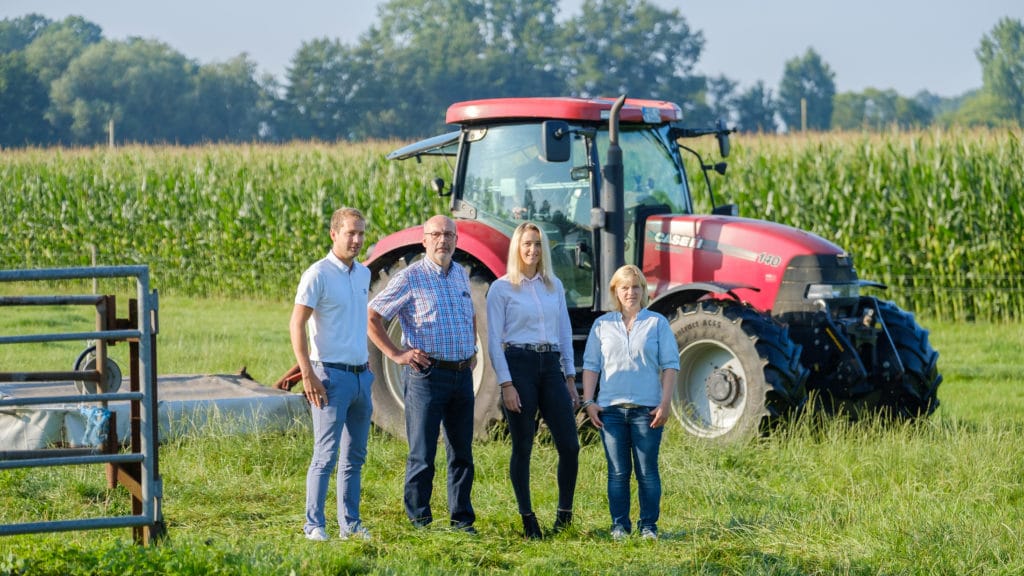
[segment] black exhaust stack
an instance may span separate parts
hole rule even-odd
[[[612,276],[624,263],[624,244],[625,238],[624,221],[624,175],[621,149],[619,145],[619,117],[626,98],[625,93],[616,100],[610,111],[609,122],[609,145],[605,162],[602,168],[602,189],[598,220],[602,220],[600,227],[601,262],[598,291],[602,295],[601,308],[605,311],[614,310],[615,297],[609,289]]]

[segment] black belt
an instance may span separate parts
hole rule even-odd
[[[351,365],[342,363],[326,362],[321,362],[322,365],[329,368],[351,372],[357,374],[364,372],[369,369],[368,362],[360,365]]]
[[[556,344],[511,344],[507,343],[504,345],[505,349],[517,349],[530,351],[539,353],[554,352],[559,352],[559,346]]]
[[[431,364],[431,366],[442,369],[456,371],[463,371],[471,368],[472,361],[472,357],[467,359],[458,361],[449,361],[432,358],[429,359]]]

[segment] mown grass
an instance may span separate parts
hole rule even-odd
[[[927,421],[898,425],[805,418],[766,438],[746,445],[713,447],[683,436],[675,425],[668,428],[661,462],[664,486],[660,542],[609,540],[604,457],[599,440],[584,432],[574,531],[540,542],[523,542],[507,473],[507,440],[475,444],[477,466],[474,498],[481,535],[473,538],[438,527],[423,531],[412,530],[401,509],[405,444],[375,431],[364,476],[363,515],[375,538],[369,542],[308,543],[301,535],[305,472],[310,451],[308,422],[298,421],[284,433],[233,434],[228,422],[214,423],[201,435],[178,438],[160,447],[168,538],[155,547],[133,546],[128,528],[0,538],[0,574],[553,574],[959,574],[1020,574],[1024,569],[1021,528],[1024,524],[1024,425],[1024,394],[1019,385],[1024,328],[1017,324],[927,322],[946,378],[939,392],[942,405]],[[287,303],[168,300],[162,308],[163,326],[158,342],[163,373],[221,372],[265,354],[269,373],[290,362],[286,333]],[[125,513],[129,501],[123,489],[107,490],[102,467],[77,466],[0,472],[0,523]],[[555,503],[555,449],[543,441],[534,455],[534,501],[543,525],[551,525]],[[444,518],[443,471],[435,487],[435,513]]]
[[[235,374],[244,369],[259,382],[272,383],[294,364],[287,330],[292,307],[291,301],[208,299],[193,300],[188,298],[158,296],[159,308],[157,326],[158,349],[157,366],[159,374]],[[0,308],[0,335],[92,331],[95,324],[95,311],[93,307],[36,306]],[[0,371],[69,370],[86,345],[80,341],[19,344],[0,346]],[[128,346],[117,344],[107,350],[125,373],[128,367]],[[117,296],[118,318],[128,318],[128,293],[114,289],[109,292]],[[88,293],[91,289],[72,290],[65,286],[46,293]],[[0,295],[5,287],[0,285]]]

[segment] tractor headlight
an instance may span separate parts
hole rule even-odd
[[[805,297],[809,300],[813,301],[822,300],[829,300],[855,298],[859,298],[859,284],[853,283],[845,284],[809,284]]]

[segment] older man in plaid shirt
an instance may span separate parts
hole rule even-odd
[[[384,289],[369,302],[368,334],[375,345],[394,362],[404,366],[406,428],[409,446],[405,480],[404,503],[407,515],[415,526],[424,527],[434,521],[430,505],[435,469],[434,464],[440,425],[444,425],[448,467],[448,502],[452,528],[475,534],[471,492],[474,474],[472,451],[474,400],[472,369],[475,365],[476,324],[468,277],[464,269],[451,261],[457,242],[456,224],[449,218],[439,215],[429,219],[423,226],[426,257],[395,274]],[[397,315],[403,331],[402,346],[396,346],[389,338],[384,323]]]

